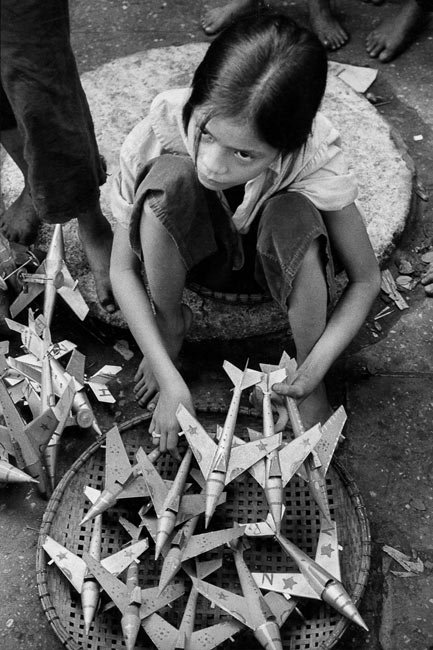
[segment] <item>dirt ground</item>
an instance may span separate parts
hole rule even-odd
[[[410,308],[375,321],[374,317],[386,304],[384,296],[378,298],[366,324],[330,374],[328,383],[333,405],[344,404],[349,416],[346,440],[337,453],[361,490],[370,521],[372,539],[371,574],[360,610],[371,631],[366,633],[351,627],[336,650],[432,650],[433,646],[433,424],[433,299],[427,299],[420,285],[405,295]],[[394,127],[416,168],[413,209],[403,236],[387,265],[395,276],[401,260],[410,260],[417,276],[423,267],[420,256],[432,247],[433,213],[430,195],[433,188],[433,20],[427,23],[410,48],[392,63],[383,65],[369,58],[364,49],[365,35],[378,21],[398,10],[399,2],[378,7],[353,0],[337,3],[338,14],[352,35],[348,45],[330,56],[333,60],[378,68],[379,74],[371,90],[380,100],[377,108]],[[198,24],[204,4],[185,0],[94,0],[71,0],[72,40],[81,73],[121,56],[148,48],[206,40]],[[0,487],[0,650],[60,650],[62,644],[52,631],[39,603],[35,578],[35,550],[42,517],[46,504],[31,487]],[[127,332],[113,330],[93,320],[83,327],[59,306],[54,335],[72,339],[88,357],[88,372],[110,362],[124,367],[111,386],[118,402],[111,407],[97,407],[98,418],[104,431],[115,421],[120,422],[140,413],[131,394],[135,369],[140,357]],[[186,344],[182,356],[197,405],[216,404],[227,407],[231,395],[220,365],[225,358],[241,366],[249,356],[251,368],[263,361],[274,363],[290,343],[283,333],[271,337],[221,343]],[[65,433],[59,467],[66,469],[93,440],[88,434]],[[404,570],[382,550],[385,544],[423,561],[423,573],[403,577]],[[112,348],[117,340],[126,339],[135,355],[129,362]],[[299,1],[283,4],[290,15],[306,21],[305,4]],[[12,350],[18,350],[19,340],[12,339]]]

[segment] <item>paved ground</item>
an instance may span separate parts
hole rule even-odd
[[[433,299],[427,299],[420,285],[405,296],[410,308],[400,313],[396,308],[391,315],[374,322],[374,317],[385,305],[384,296],[377,300],[367,323],[330,375],[329,386],[334,404],[345,403],[349,416],[347,438],[339,454],[361,489],[369,515],[372,535],[372,569],[370,582],[360,610],[371,630],[367,635],[351,628],[338,650],[431,650],[433,646],[433,458],[432,454],[433,390]],[[418,194],[414,203],[413,217],[388,267],[395,276],[401,260],[411,260],[417,274],[422,267],[421,256],[431,245],[433,230],[433,204],[426,199],[433,186],[433,71],[431,67],[433,27],[428,25],[410,49],[392,64],[377,64],[366,55],[363,43],[370,26],[397,9],[397,3],[378,7],[350,0],[338,4],[340,14],[352,36],[349,45],[331,57],[339,61],[376,67],[380,71],[372,91],[383,100],[378,109],[393,124],[415,164],[418,175]],[[198,24],[202,4],[178,0],[158,1],[71,0],[73,42],[82,73],[118,56],[153,47],[204,40]],[[3,489],[0,496],[0,650],[61,648],[61,644],[51,631],[40,606],[35,585],[34,556],[37,535],[45,505],[30,488]],[[271,339],[209,346],[189,344],[183,353],[197,401],[204,404],[211,396],[223,405],[231,398],[220,368],[223,358],[242,363],[248,355],[252,366],[262,360],[274,362],[288,342],[280,335]],[[115,385],[119,404],[112,410],[100,410],[102,425],[109,422],[119,409],[131,416],[137,411],[128,394],[138,354],[129,363],[112,350],[114,339],[111,332],[105,346],[87,332],[75,330],[69,335],[89,357],[89,362],[99,368],[102,359],[124,364],[121,383]],[[404,577],[394,574],[405,570],[381,551],[386,544],[423,561],[424,573]],[[72,461],[90,441],[84,435],[78,443],[66,435],[63,462]],[[292,15],[306,18],[301,1],[286,4]]]

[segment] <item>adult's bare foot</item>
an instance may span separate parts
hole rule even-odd
[[[204,32],[208,35],[215,35],[229,25],[237,18],[252,9],[258,4],[258,0],[233,0],[225,5],[207,10],[201,18],[201,25]]]
[[[98,299],[103,308],[109,313],[113,313],[117,308],[112,292],[109,274],[110,262],[113,234],[109,223],[103,215],[98,204],[95,209],[78,215],[78,224],[79,236],[91,270],[94,277]]]
[[[349,39],[349,35],[333,15],[330,8],[329,0],[309,0],[309,15],[311,27],[325,48],[332,51],[338,49],[346,44]]]
[[[182,303],[178,318],[168,322],[160,316],[156,315],[156,320],[167,351],[171,359],[176,366],[178,357],[185,336],[191,326],[193,316],[190,308]],[[136,384],[134,388],[134,392],[139,405],[150,410],[154,410],[157,400],[153,399],[158,393],[159,387],[152,370],[146,358],[143,358],[134,377]]]
[[[419,6],[416,0],[403,0],[403,4],[398,13],[384,21],[376,28],[369,33],[366,40],[366,49],[371,58],[377,58],[382,62],[388,62],[392,60],[402,52],[410,43],[413,39],[424,13],[423,9]]]
[[[32,244],[36,239],[40,223],[27,187],[26,185],[16,200],[11,204],[0,218],[0,229],[9,241],[26,245]]]

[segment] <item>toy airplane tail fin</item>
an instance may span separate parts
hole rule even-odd
[[[229,362],[228,361],[224,361],[223,367],[226,372],[230,378],[235,387],[237,387],[243,390],[257,383],[261,380],[262,374],[261,372],[250,369],[248,369],[246,365],[245,370],[241,370]]]

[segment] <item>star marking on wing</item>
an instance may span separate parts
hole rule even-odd
[[[56,556],[59,561],[66,559],[68,556],[68,554],[64,552],[61,552],[56,555],[58,556]]]
[[[223,592],[220,592],[218,595],[218,597],[219,599],[224,601],[227,600],[228,596]]]
[[[283,579],[284,589],[292,590],[297,583],[297,581],[292,577]]]
[[[259,451],[265,451],[267,450],[267,446],[262,442],[260,441],[256,446]]]
[[[133,557],[134,554],[133,553],[131,549],[129,547],[125,552],[125,557],[129,557],[127,558]]]
[[[45,424],[41,424],[40,426],[43,431],[48,431],[49,427]]]
[[[194,426],[190,425],[187,430],[190,435],[197,435],[197,427],[192,427]]]
[[[308,438],[304,438],[302,442],[304,446],[305,447],[309,447],[311,443],[310,444],[310,439]]]
[[[335,550],[330,543],[326,545],[322,545],[320,552],[321,555],[325,555],[329,557],[331,557],[332,554]]]

